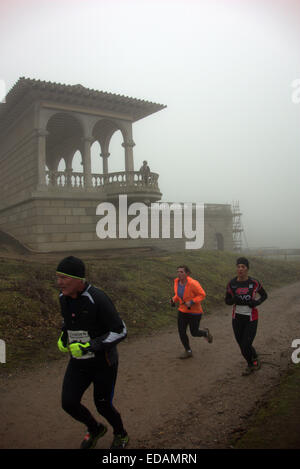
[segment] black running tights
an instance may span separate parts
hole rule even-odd
[[[189,325],[190,331],[192,336],[197,337],[201,337],[206,336],[205,331],[199,329],[200,322],[202,314],[183,313],[180,311],[178,311],[178,330],[180,339],[186,351],[190,349],[189,339],[187,333],[187,328]]]
[[[240,349],[243,356],[247,362],[250,367],[256,357],[257,359],[257,354],[255,349],[252,345],[257,331],[258,320],[251,321],[249,317],[244,315],[236,314],[236,317],[232,319],[232,324],[235,337]]]
[[[117,365],[103,367],[91,366],[86,363],[79,364],[77,360],[71,359],[67,367],[63,383],[62,394],[62,408],[75,419],[85,424],[90,432],[96,431],[97,427],[97,422],[90,412],[85,406],[81,404],[81,398],[89,386],[93,383],[94,389],[94,401],[98,411],[112,426],[115,434],[123,433],[124,430],[120,414],[114,407],[112,403],[117,373]]]

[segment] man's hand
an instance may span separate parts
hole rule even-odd
[[[90,351],[90,343],[88,342],[84,344],[83,344],[79,342],[74,342],[76,343],[72,343],[69,345],[69,349],[71,353],[74,358],[79,358],[81,357]]]
[[[58,340],[57,345],[60,351],[64,353],[69,351],[68,347],[64,345],[62,338],[63,334],[63,332],[62,332]]]

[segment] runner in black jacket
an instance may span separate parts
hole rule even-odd
[[[246,258],[237,258],[237,276],[230,281],[227,286],[225,299],[225,303],[229,305],[233,305],[232,324],[235,337],[240,347],[243,356],[247,362],[247,367],[243,374],[248,376],[251,372],[260,368],[260,361],[252,344],[256,335],[258,320],[258,313],[257,306],[267,299],[267,293],[259,282],[253,278],[248,276],[249,262]],[[257,299],[256,295],[260,296]]]
[[[87,433],[81,445],[81,449],[87,449],[95,446],[98,439],[106,433],[107,429],[105,425],[98,423],[87,408],[81,404],[81,398],[92,382],[94,386],[94,402],[99,413],[113,426],[114,438],[111,448],[124,448],[128,442],[128,436],[124,428],[120,414],[114,407],[112,403],[117,374],[118,362],[117,343],[124,339],[127,333],[125,324],[120,318],[110,298],[101,290],[85,282],[85,268],[83,262],[79,259],[71,256],[62,260],[57,267],[57,283],[61,290],[60,301],[63,323],[62,331],[58,343],[59,349],[63,352],[69,352],[71,356],[64,378],[62,393],[62,408],[74,418],[87,426]]]

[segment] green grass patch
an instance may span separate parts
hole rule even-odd
[[[212,314],[216,308],[224,305],[225,288],[227,283],[235,274],[235,266],[236,254],[217,251],[185,251],[178,253],[153,252],[143,253],[133,250],[130,254],[121,252],[109,257],[97,252],[94,257],[80,255],[87,265],[87,279],[96,286],[103,290],[111,297],[127,326],[129,337],[144,335],[176,323],[176,308],[170,308],[169,300],[173,292],[173,283],[178,265],[187,264],[192,272],[192,277],[200,281],[207,294],[202,306],[207,314]],[[39,262],[39,256],[30,261],[24,257],[19,260],[0,259],[0,338],[6,342],[7,362],[0,365],[0,374],[10,372],[16,368],[33,367],[37,363],[46,362],[52,359],[59,359],[61,355],[57,349],[56,343],[60,332],[61,317],[58,299],[58,290],[55,283],[55,271],[57,260],[57,255],[49,256],[47,261]],[[300,277],[300,262],[295,262],[250,258],[250,274],[262,282],[267,291],[275,287],[298,281]]]
[[[249,428],[243,436],[233,445],[235,449],[300,449],[300,396],[299,392],[300,386],[300,365],[293,365],[285,375],[283,376],[279,385],[274,391],[266,403],[260,407],[255,416],[251,419]]]

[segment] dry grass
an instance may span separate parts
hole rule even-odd
[[[207,293],[207,297],[203,304],[206,313],[210,314],[223,304],[226,282],[235,275],[235,254],[213,251],[195,251],[168,254],[164,253],[147,253],[131,251],[108,257],[100,253],[79,256],[86,262],[89,281],[105,291],[112,299],[128,327],[129,336],[145,334],[176,323],[176,310],[169,307],[169,299],[173,292],[173,280],[176,275],[176,267],[180,264],[187,264],[191,268],[193,277],[198,279]],[[57,263],[57,255],[49,255],[44,259],[37,255],[29,260],[24,255],[14,259],[0,257],[0,338],[6,342],[7,364],[0,364],[0,373],[10,372],[17,367],[33,366],[37,363],[60,358],[56,345],[60,330],[61,320],[57,289],[55,283],[55,267]],[[261,280],[267,290],[278,286],[300,280],[300,262],[293,262],[255,259],[251,260],[251,275]]]

